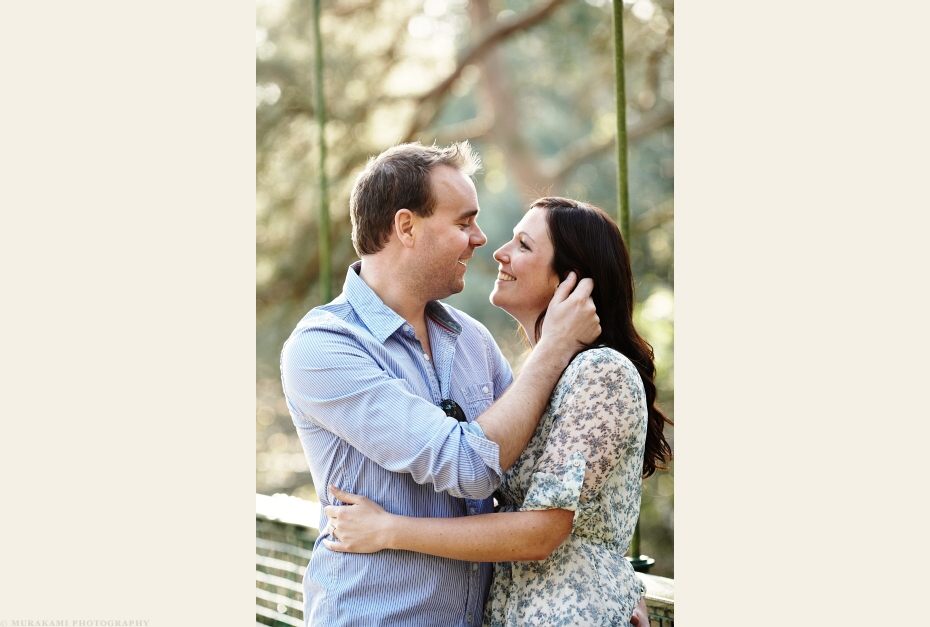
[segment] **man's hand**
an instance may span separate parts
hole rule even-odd
[[[550,302],[544,319],[542,337],[548,342],[570,352],[572,356],[587,345],[593,343],[601,334],[600,322],[591,295],[594,285],[592,279],[584,278],[575,285],[577,278],[574,272],[570,272],[566,279],[558,287]],[[526,329],[528,334],[534,330]]]
[[[650,623],[648,615],[648,610],[645,604],[644,598],[641,598],[631,617],[630,624],[639,627],[650,627]]]

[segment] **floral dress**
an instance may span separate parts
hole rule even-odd
[[[642,465],[647,423],[647,408],[642,381],[634,365],[624,356],[611,348],[595,348],[578,354],[561,376],[535,434],[519,460],[507,471],[497,497],[504,512],[563,508],[575,512],[571,534],[546,560],[495,563],[494,578],[484,615],[485,626],[558,625],[627,625],[644,588],[625,556],[639,515]]]

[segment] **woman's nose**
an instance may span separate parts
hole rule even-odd
[[[494,252],[493,257],[495,260],[504,265],[507,261],[506,249],[508,247],[505,245],[499,248]]]

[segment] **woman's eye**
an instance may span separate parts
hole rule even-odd
[[[520,242],[519,240],[519,246],[521,250],[525,250],[529,251],[530,250],[528,246],[521,240]]]

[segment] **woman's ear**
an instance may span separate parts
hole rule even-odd
[[[414,233],[415,219],[415,214],[408,209],[402,208],[395,213],[393,225],[395,234],[402,245],[409,248],[413,246],[415,239]]]

